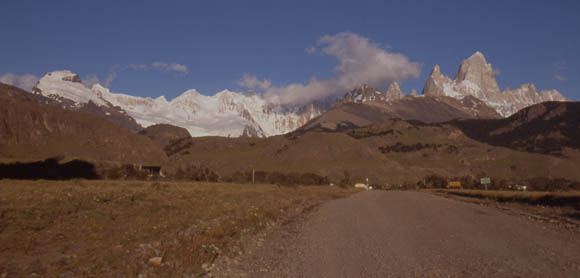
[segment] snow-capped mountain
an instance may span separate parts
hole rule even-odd
[[[203,95],[195,90],[189,90],[169,101],[163,96],[153,99],[111,92],[97,83],[90,89],[83,85],[78,75],[68,71],[56,71],[45,74],[39,81],[33,92],[70,106],[81,107],[91,103],[99,107],[116,108],[129,115],[144,127],[160,123],[166,123],[186,128],[192,136],[246,136],[263,137],[286,133],[294,130],[323,112],[324,108],[313,104],[300,107],[286,107],[270,102],[261,95],[240,93],[224,90],[212,96]]]
[[[569,101],[565,97],[556,90],[542,90],[539,94],[532,83],[520,85],[520,88],[513,90],[507,89],[503,92],[501,92],[494,76],[494,72],[492,66],[486,62],[484,55],[478,51],[462,62],[456,75],[453,80],[441,73],[439,65],[435,65],[430,75],[425,84],[423,91],[423,95],[430,96],[449,96],[460,100],[466,96],[473,96],[481,100],[494,109],[503,117],[507,117],[528,106],[546,101]]]
[[[121,108],[113,105],[105,99],[102,98],[93,91],[83,85],[78,75],[68,71],[47,72],[39,81],[32,92],[40,103],[55,105],[65,109],[81,111],[100,116],[105,118],[121,127],[134,131],[138,131],[143,128],[130,116]]]

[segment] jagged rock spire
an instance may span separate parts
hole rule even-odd
[[[400,88],[399,84],[395,81],[396,82],[391,83],[388,88],[386,92],[386,100],[389,101],[403,98],[404,96],[404,94]]]
[[[508,89],[503,93],[499,89],[492,66],[486,60],[485,56],[477,50],[473,55],[462,61],[455,77],[453,80],[442,74],[438,65],[435,65],[425,84],[423,90],[423,94],[427,96],[445,96],[462,99],[468,96],[472,96],[484,102],[494,109],[501,115],[505,117],[509,116],[521,109],[534,104],[545,101],[567,101],[567,99],[558,92],[554,90],[538,92],[533,84],[525,84],[513,91]]]
[[[484,55],[480,52],[476,51],[473,55],[466,59],[462,61],[454,80],[457,83],[464,81],[468,81],[473,83],[481,88],[482,94],[496,93],[500,92],[495,76],[492,66],[489,64],[487,62]]]
[[[443,84],[447,83],[452,81],[446,76],[441,74],[439,65],[435,65],[432,70],[424,86],[422,93],[423,95],[432,96],[438,96],[445,95],[445,92],[443,90]]]

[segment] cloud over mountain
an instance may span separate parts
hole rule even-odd
[[[141,71],[154,70],[165,72],[175,72],[187,74],[188,72],[187,66],[182,64],[176,63],[161,62],[157,61],[150,64],[131,64],[127,66],[128,69]]]
[[[241,80],[238,81],[237,84],[243,87],[251,89],[260,89],[265,90],[271,87],[271,81],[266,79],[262,80],[260,80],[255,76],[247,74],[244,74]]]
[[[39,79],[37,76],[31,74],[17,75],[10,73],[6,73],[0,76],[0,82],[18,87],[27,91],[31,91],[32,89],[36,84]]]
[[[308,47],[306,52],[332,56],[338,60],[339,65],[334,68],[335,76],[328,79],[320,79],[313,77],[307,84],[297,83],[281,86],[272,86],[268,84],[265,95],[273,101],[293,105],[303,104],[315,100],[340,95],[347,91],[364,83],[377,88],[386,89],[389,84],[393,82],[403,83],[407,79],[420,77],[420,64],[416,62],[411,62],[409,58],[399,53],[393,53],[368,39],[357,34],[349,32],[343,32],[333,35],[326,35],[319,39],[316,47]],[[244,76],[245,84],[239,84],[250,89],[249,85],[257,85],[258,78],[254,76]]]
[[[182,64],[177,63],[161,62],[157,61],[149,64],[139,63],[129,64],[125,66],[121,66],[117,65],[111,67],[107,76],[103,83],[96,75],[90,75],[84,78],[83,79],[83,84],[90,88],[95,84],[100,84],[108,88],[111,84],[118,76],[122,72],[127,70],[138,71],[148,71],[167,72],[180,74],[185,75],[189,73],[187,66]]]

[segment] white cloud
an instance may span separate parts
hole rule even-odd
[[[108,75],[104,85],[104,87],[108,88],[111,84],[114,79],[116,79],[117,75],[117,72],[115,71],[110,71],[109,75]]]
[[[317,51],[316,47],[312,46],[309,47],[304,50],[309,54],[313,54],[317,52]]]
[[[106,88],[109,88],[111,84],[117,77],[119,70],[120,70],[118,66],[115,66],[110,69],[108,76],[103,83],[96,75],[91,75],[81,78],[82,82],[87,88],[92,88],[95,84],[99,84]]]
[[[183,73],[188,73],[187,66],[180,64],[174,63],[158,62],[154,62],[151,64],[151,68],[156,70],[163,71],[171,71]]]
[[[269,80],[263,79],[265,80],[260,80],[255,76],[247,74],[244,74],[242,79],[237,82],[240,86],[251,89],[260,89],[265,90],[271,87],[271,81]]]
[[[143,71],[148,70],[148,66],[144,64],[130,64],[126,67],[129,69],[135,70],[138,71]]]
[[[186,65],[176,63],[158,62],[154,62],[150,64],[145,64],[141,63],[137,64],[129,64],[125,66],[121,66],[117,65],[112,67],[111,68],[107,77],[103,85],[96,77],[89,81],[85,82],[88,87],[89,83],[91,86],[97,83],[101,84],[105,87],[109,87],[113,81],[117,78],[118,74],[126,70],[141,71],[149,71],[153,70],[163,72],[176,72],[182,74],[188,74],[188,70]]]
[[[138,71],[142,71],[155,70],[166,72],[177,72],[187,74],[188,72],[187,66],[182,64],[174,63],[161,62],[157,61],[158,62],[154,62],[149,65],[145,64],[130,64],[125,68]]]
[[[99,79],[96,75],[91,75],[81,78],[82,82],[82,84],[86,86],[87,88],[91,88],[96,84],[101,84],[100,80]]]
[[[553,64],[553,67],[556,72],[560,71],[564,71],[568,69],[568,65],[567,61],[561,61]]]
[[[171,65],[170,63],[170,68],[173,72],[174,71],[185,73],[189,73],[188,72],[187,66],[179,64],[173,63]]]
[[[32,90],[38,81],[40,79],[36,76],[31,74],[17,75],[10,73],[6,73],[0,76],[0,82],[18,87],[24,90],[28,91],[32,91]]]
[[[558,80],[563,81],[567,79],[563,76],[559,74],[554,74],[553,77]]]
[[[327,55],[336,57],[339,62],[338,66],[334,68],[335,77],[323,80],[313,78],[306,84],[294,84],[278,87],[274,86],[267,89],[266,96],[281,103],[295,105],[303,104],[315,100],[340,95],[355,87],[366,84],[382,90],[386,89],[389,84],[395,81],[402,83],[409,78],[418,78],[420,73],[420,63],[411,62],[407,57],[399,53],[392,53],[366,38],[350,32],[343,32],[333,35],[323,36],[317,43],[318,49],[306,48],[307,52],[315,51]]]
[[[558,80],[562,81],[566,80],[565,76],[562,74],[568,69],[568,65],[567,61],[561,61],[553,64],[553,73],[554,71],[553,77]]]

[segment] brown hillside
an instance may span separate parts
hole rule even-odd
[[[10,100],[10,99],[28,102],[37,102],[37,98],[33,95],[19,88],[9,85],[0,82],[0,101]]]
[[[16,87],[6,84],[0,83],[0,99],[17,99],[22,101],[33,102],[55,106],[59,108],[64,108],[69,110],[85,112],[105,119],[117,125],[122,128],[135,132],[139,131],[143,128],[130,116],[124,111],[118,107],[109,107],[99,106],[91,102],[78,106],[72,101],[63,98],[58,101],[54,99],[46,97],[40,94],[30,93]]]
[[[167,124],[158,124],[147,127],[138,133],[149,138],[157,143],[163,148],[172,143],[176,141],[186,139],[191,137],[191,136],[187,129]]]
[[[174,145],[176,152],[170,159],[173,166],[186,168],[190,165],[203,165],[214,170],[224,179],[237,173],[249,173],[253,170],[268,172],[295,173],[312,173],[329,177],[330,181],[340,182],[348,171],[351,182],[362,182],[368,177],[373,184],[389,184],[416,183],[427,175],[436,174],[449,177],[489,175],[500,178],[515,180],[533,177],[543,177],[580,179],[580,174],[576,165],[580,156],[580,152],[572,150],[568,151],[576,158],[563,158],[513,150],[502,147],[491,146],[468,137],[459,129],[449,124],[429,124],[393,119],[360,128],[339,132],[306,131],[287,135],[267,138],[235,138],[213,137],[192,138],[178,143]]]
[[[159,163],[165,161],[166,157],[162,150],[153,142],[149,139],[120,128],[114,124],[102,118],[82,112],[66,110],[50,105],[40,104],[30,99],[28,93],[12,86],[3,85],[0,89],[0,157],[13,160],[18,159],[26,160],[41,159],[56,156],[72,157],[89,160],[104,160],[133,163]]]

